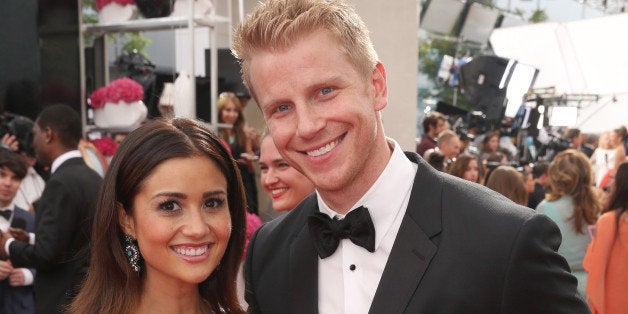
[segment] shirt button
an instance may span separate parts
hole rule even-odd
[[[353,264],[352,263],[349,267],[350,270],[353,271],[356,269],[356,266]]]

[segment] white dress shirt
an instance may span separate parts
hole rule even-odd
[[[394,145],[393,153],[385,169],[373,185],[350,210],[364,205],[368,209],[373,221],[375,230],[375,252],[372,253],[346,239],[341,240],[337,250],[330,256],[324,259],[319,258],[318,267],[319,274],[318,281],[318,302],[319,312],[324,314],[331,313],[361,314],[368,313],[395,239],[408,205],[411,190],[418,167],[407,158],[396,141],[388,138],[389,144]],[[344,218],[345,215],[340,215],[330,209],[324,202],[317,191],[317,198],[320,211],[332,217]]]
[[[20,185],[19,189],[13,201],[19,207],[23,209],[28,210],[34,201],[38,200],[41,196],[42,193],[45,186],[45,182],[33,167],[29,167],[26,175],[22,181]]]

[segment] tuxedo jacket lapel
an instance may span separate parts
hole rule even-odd
[[[313,245],[311,237],[307,223],[305,223],[295,237],[290,246],[289,269],[289,280],[293,298],[292,303],[293,307],[290,312],[295,313],[318,313],[318,256]],[[308,215],[318,210],[316,201],[316,197],[310,197],[305,200],[310,202],[308,205],[311,211],[302,211]]]
[[[402,313],[412,298],[422,278],[438,248],[431,239],[441,232],[441,186],[433,183],[439,181],[427,164],[415,154],[407,153],[409,159],[413,162],[418,164],[418,169],[412,189],[409,203],[387,263],[372,303],[369,313]]]

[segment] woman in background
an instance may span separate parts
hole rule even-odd
[[[487,182],[486,186],[491,189],[505,196],[514,202],[520,205],[527,206],[528,198],[528,193],[525,184],[523,175],[514,168],[510,166],[502,165],[495,168]]]
[[[477,158],[475,156],[468,154],[460,154],[452,164],[449,169],[449,174],[456,176],[475,183],[479,183],[479,170]]]
[[[91,261],[87,278],[80,292],[69,307],[70,313],[242,313],[236,294],[235,280],[244,245],[245,215],[245,198],[236,164],[216,136],[193,120],[177,119],[170,122],[159,120],[147,123],[129,134],[114,157],[104,179],[95,214],[91,248]]]
[[[592,168],[588,158],[583,153],[573,149],[569,149],[558,153],[550,165],[548,172],[550,181],[550,191],[542,202],[535,209],[540,213],[545,214],[557,224],[562,234],[562,243],[558,251],[567,261],[573,273],[578,278],[578,289],[580,293],[585,294],[587,275],[583,268],[582,263],[590,238],[587,229],[588,225],[595,224],[597,217],[601,210],[601,206],[598,194],[593,185]]]
[[[310,180],[294,168],[287,163],[279,153],[273,141],[272,137],[265,135],[262,140],[260,150],[260,159],[259,163],[261,171],[261,182],[266,192],[272,200],[273,209],[280,212],[292,210],[303,199],[314,191],[314,187]]]
[[[259,215],[258,210],[257,189],[254,170],[253,161],[257,160],[252,148],[253,146],[251,140],[245,131],[245,120],[243,114],[243,109],[239,99],[233,92],[224,92],[219,95],[217,102],[219,115],[218,119],[220,123],[231,124],[233,128],[221,128],[219,131],[220,136],[227,142],[230,147],[233,158],[236,159],[241,175],[246,194],[248,209],[251,213]]]
[[[604,209],[603,215],[597,221],[593,239],[587,250],[583,264],[588,274],[588,280],[586,288],[589,304],[593,314],[616,313],[624,313],[628,308],[628,299],[625,294],[628,287],[628,162],[623,162],[619,166],[615,175],[615,180],[611,187],[611,193]]]

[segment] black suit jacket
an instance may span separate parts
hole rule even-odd
[[[36,241],[34,246],[18,241],[12,241],[10,248],[10,259],[15,267],[33,267],[37,269],[37,275],[35,280],[36,313],[52,313],[61,311],[61,306],[66,304],[74,297],[80,284],[85,276],[88,265],[89,251],[89,244],[95,203],[102,179],[98,174],[86,165],[82,158],[71,158],[63,163],[49,179],[43,192],[36,213]]]
[[[408,158],[419,166],[407,209],[370,309],[370,313],[588,313],[588,306],[577,294],[577,282],[564,258],[557,253],[561,240],[559,229],[550,219],[525,207],[517,205],[499,194],[479,185],[438,172],[414,153],[407,153]],[[318,260],[307,225],[307,217],[318,210],[315,194],[312,194],[287,215],[265,224],[256,231],[249,244],[245,265],[246,297],[250,313],[317,313],[317,274]]]
[[[35,309],[34,298],[33,285],[13,287],[9,283],[8,277],[7,279],[0,281],[0,313],[9,314],[25,314],[34,313]],[[16,206],[14,206],[13,217],[11,227],[15,227],[14,222],[15,224],[17,218],[22,219],[26,224],[24,230],[28,232],[35,232],[35,219],[33,213],[27,211]],[[30,269],[31,273],[36,277],[36,272],[34,269]]]

